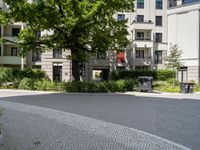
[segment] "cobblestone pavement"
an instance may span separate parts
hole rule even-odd
[[[0,106],[5,109],[5,114],[3,118],[4,124],[6,127],[5,133],[4,144],[0,145],[0,149],[5,150],[186,150],[188,149],[181,146],[171,142],[144,132],[126,127],[90,118],[77,115],[56,110],[22,104],[11,102],[0,101]]]
[[[164,97],[156,97],[148,93],[139,93],[139,95],[131,93],[131,95],[115,94],[62,94],[47,92],[18,91],[13,90],[0,90],[0,101],[15,102],[49,108],[83,116],[117,124],[123,127],[138,129],[164,138],[195,150],[199,150],[200,146],[200,109],[200,102],[198,99],[200,95],[196,94],[190,96],[189,94],[183,95],[166,95],[166,93],[159,95]],[[22,121],[19,121],[19,125],[23,120],[24,117],[27,121],[34,117],[29,118],[30,114],[22,113],[21,115]],[[45,123],[56,131],[55,133],[60,132],[59,129],[55,130],[55,126],[64,125],[61,123],[53,125],[55,124]],[[7,116],[14,116],[20,113],[12,112],[12,108],[8,113],[4,115],[4,120]],[[13,117],[8,124],[11,124],[20,120]],[[46,120],[48,122],[49,117],[45,119],[37,120],[32,119],[38,123]],[[26,128],[30,127],[26,132],[31,134],[31,126],[27,125]],[[44,135],[48,134],[48,128],[43,131]],[[36,139],[36,145],[40,145],[38,143]],[[11,126],[10,129],[14,130]],[[38,125],[42,127],[42,125]]]

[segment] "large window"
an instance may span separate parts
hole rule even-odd
[[[117,20],[120,21],[126,20],[125,19],[125,14],[118,14],[117,16]]]
[[[163,0],[156,0],[156,9],[163,9]]]
[[[16,47],[12,47],[11,50],[11,56],[18,56],[19,52],[19,49]]]
[[[155,53],[155,59],[154,57],[155,64],[162,64],[162,51],[158,50],[156,50]]]
[[[137,32],[137,35],[136,40],[144,40],[144,32]]]
[[[38,49],[37,51],[32,51],[32,61],[34,62],[41,61],[41,53]]]
[[[162,16],[156,16],[156,26],[162,26]]]
[[[62,49],[58,48],[54,49],[53,50],[53,58],[62,58]]]
[[[144,50],[136,50],[136,58],[139,59],[144,59]]]
[[[143,9],[144,7],[144,0],[137,0],[137,8],[139,8]]]
[[[20,34],[20,29],[18,28],[12,28],[12,36],[18,36],[19,32]]]
[[[137,22],[144,22],[144,15],[137,15]]]
[[[162,43],[162,33],[156,33],[156,35],[155,39],[156,37],[155,42],[158,43]]]

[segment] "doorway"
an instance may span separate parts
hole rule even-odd
[[[53,66],[53,81],[56,82],[61,82],[62,80],[62,66]]]

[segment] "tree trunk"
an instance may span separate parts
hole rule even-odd
[[[79,62],[76,60],[72,60],[72,75],[74,80],[76,81],[80,81],[80,69]]]
[[[77,51],[74,45],[73,47],[71,47],[72,62],[72,72],[73,80],[76,81],[80,81],[80,67],[78,57],[78,49]]]

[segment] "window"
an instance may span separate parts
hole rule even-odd
[[[163,9],[163,0],[156,0],[156,9]]]
[[[145,58],[144,57],[144,50],[136,50],[136,58],[141,59]]]
[[[39,38],[41,37],[41,32],[39,31],[36,32],[36,37]]]
[[[149,66],[135,66],[135,70],[144,71],[150,70],[148,68],[148,67]]]
[[[20,34],[20,29],[18,28],[12,28],[12,36],[18,36],[19,32]]]
[[[162,16],[156,16],[156,26],[162,26]]]
[[[11,56],[18,56],[19,52],[19,49],[16,47],[12,47],[11,50]]]
[[[155,59],[154,60],[155,64],[162,64],[162,51],[156,50],[155,53]]]
[[[144,15],[137,15],[137,22],[144,22]]]
[[[137,8],[144,8],[144,0],[137,0]]]
[[[158,43],[162,43],[162,33],[156,33],[156,38],[155,42]]]
[[[38,49],[37,51],[32,51],[32,61],[34,62],[41,61],[41,53]]]
[[[62,58],[62,49],[58,48],[57,49],[53,49],[53,58]]]
[[[106,59],[106,53],[105,52],[103,53],[97,52],[97,59]]]
[[[144,40],[144,32],[137,32],[137,35],[136,40]]]
[[[123,14],[118,14],[117,16],[117,20],[120,21],[126,20],[125,19],[125,15]]]

